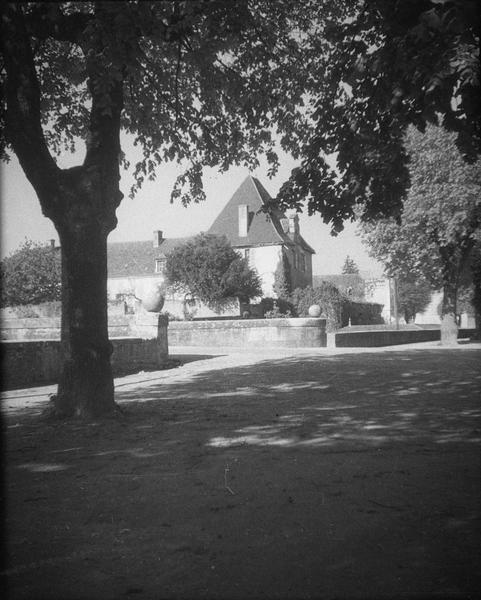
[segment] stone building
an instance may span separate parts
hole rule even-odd
[[[275,297],[274,286],[277,274],[282,268],[292,288],[312,285],[312,256],[315,252],[300,235],[298,215],[287,216],[279,211],[271,209],[263,211],[271,199],[267,191],[257,179],[248,176],[234,194],[214,221],[207,233],[226,236],[230,243],[260,276],[264,297]],[[155,288],[164,283],[164,272],[167,256],[175,247],[192,238],[165,238],[162,231],[156,230],[153,235],[153,241],[141,241],[112,243],[108,245],[108,297],[114,299],[120,296],[128,296],[143,299]],[[180,312],[179,306],[185,305],[186,298],[173,297],[167,299],[166,309],[175,314]],[[234,303],[226,314],[239,314],[239,306]],[[212,316],[213,312],[202,306],[202,316]],[[197,309],[196,316],[201,316]],[[196,301],[190,298],[191,304]]]
[[[209,234],[225,235],[236,250],[249,261],[249,265],[256,270],[261,279],[264,297],[275,297],[274,286],[277,271],[284,265],[286,275],[292,289],[312,285],[312,256],[315,252],[306,242],[300,233],[298,214],[288,216],[276,210],[263,211],[271,199],[268,193],[259,181],[249,175],[240,186],[215,220],[208,231]]]

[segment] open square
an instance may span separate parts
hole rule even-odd
[[[471,343],[448,349],[427,342],[400,348],[261,351],[249,354],[207,349],[176,355],[184,363],[178,368],[116,379],[116,397],[126,413],[121,417],[96,424],[49,422],[39,416],[50,388],[5,393],[3,403],[6,446],[7,537],[9,597],[13,599],[183,598],[479,598],[480,532],[480,344]]]

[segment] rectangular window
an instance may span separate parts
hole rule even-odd
[[[155,262],[155,273],[158,274],[164,274],[165,270],[166,263],[166,259],[164,258],[162,259],[156,259]]]

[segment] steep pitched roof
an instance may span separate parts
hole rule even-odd
[[[261,210],[272,200],[269,194],[257,179],[249,175],[239,187],[215,220],[208,231],[208,234],[225,235],[233,247],[241,247],[279,244],[292,245],[293,242],[284,230],[281,219],[286,219],[286,215],[280,211],[271,208],[268,213]],[[240,205],[247,205],[249,213],[247,236],[239,236],[238,218]],[[315,253],[313,249],[299,235],[299,242],[307,252]]]
[[[178,245],[187,242],[190,238],[186,237],[184,238],[177,238],[163,239],[160,247],[154,247],[152,241],[143,241],[121,242],[109,243],[107,247],[108,259],[108,277],[127,277],[149,275],[153,275],[155,271],[155,260],[164,258]]]

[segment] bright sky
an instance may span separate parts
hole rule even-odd
[[[181,169],[180,165],[168,163],[159,167],[156,182],[146,182],[134,200],[129,199],[128,194],[132,180],[128,172],[122,174],[121,189],[125,196],[117,211],[118,227],[109,235],[109,241],[151,240],[153,230],[162,230],[165,237],[180,237],[194,235],[208,229],[217,215],[249,173],[246,168],[238,167],[231,168],[227,173],[221,174],[211,169],[205,171],[204,186],[207,198],[205,202],[184,208],[180,203],[170,204],[170,194],[175,180]],[[24,242],[25,238],[45,244],[51,239],[59,240],[52,222],[42,215],[38,199],[14,155],[9,163],[1,165],[1,258],[8,255]],[[382,274],[382,267],[371,259],[355,232],[355,225],[347,224],[344,232],[335,237],[330,236],[330,228],[322,223],[320,216],[300,214],[301,234],[317,253],[313,258],[313,275],[340,273],[347,254],[354,259],[361,271],[368,271],[376,275]],[[270,180],[267,176],[267,167],[264,163],[252,175],[258,178],[270,194],[274,196],[295,165],[290,157],[283,155],[278,175]],[[83,159],[81,152],[74,156],[66,155],[56,158],[61,168],[81,164]],[[123,147],[129,160],[134,163],[136,150],[124,139]]]

